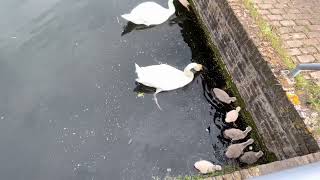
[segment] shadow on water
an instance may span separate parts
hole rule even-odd
[[[142,24],[135,24],[129,21],[128,21],[126,25],[123,28],[123,32],[122,30],[121,36],[123,36],[130,33],[130,32],[135,31],[140,31],[148,29],[150,29],[156,26],[156,25],[147,26]],[[178,17],[174,17],[169,19],[169,26],[175,25],[176,24],[185,20],[186,17],[184,16],[180,16]]]
[[[133,90],[134,92],[139,93],[153,94],[154,93],[156,89],[155,88],[146,86],[137,82],[135,82],[136,84],[136,86]]]
[[[217,87],[225,90],[226,84],[226,79],[222,75],[216,62],[217,58],[210,48],[208,44],[205,36],[205,32],[201,29],[196,18],[196,16],[193,11],[188,11],[183,7],[181,5],[177,5],[177,10],[176,14],[179,20],[175,22],[181,27],[181,33],[185,42],[187,43],[191,50],[192,54],[192,62],[200,63],[206,67],[201,76],[202,82],[203,94],[206,99],[211,106],[210,110],[210,114],[213,120],[206,125],[208,126],[207,130],[210,135],[210,138],[213,149],[214,155],[217,159],[212,161],[222,163],[228,165],[235,166],[239,166],[239,163],[233,160],[227,159],[224,155],[225,150],[230,143],[231,142],[223,137],[223,130],[233,127],[231,125],[224,122],[225,113],[235,108],[231,105],[226,105],[219,102],[216,98],[212,92],[213,87]]]
[[[175,25],[176,24],[181,23],[186,20],[187,20],[188,17],[183,15],[179,16],[177,16],[173,18],[171,18],[167,21],[169,21],[168,25],[169,23],[169,26]]]
[[[156,26],[148,26],[144,25],[140,24],[142,25],[135,24],[129,21],[128,22],[123,28],[123,32],[122,30],[121,36],[123,36],[135,30],[142,30],[149,29],[154,27]]]
[[[143,84],[136,82],[135,81],[135,85],[136,85],[134,89],[133,88],[133,92],[138,93],[153,94],[156,92],[156,88],[151,87],[143,85]],[[195,79],[198,75],[200,76],[202,76],[198,73],[196,73],[195,75]],[[162,93],[166,92],[164,91],[162,92],[160,93]],[[215,103],[213,102],[212,102],[213,104]],[[209,102],[209,99],[208,100]]]

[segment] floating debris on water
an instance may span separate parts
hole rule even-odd
[[[206,127],[206,131],[210,133],[210,125],[207,129]]]
[[[119,18],[117,17],[116,18],[119,25],[120,23]]]
[[[85,108],[87,109],[83,109],[83,112],[85,112],[89,110],[89,108]]]
[[[137,95],[137,97],[144,97],[144,93],[143,92],[139,92]]]

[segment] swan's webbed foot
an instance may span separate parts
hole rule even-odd
[[[154,94],[154,99],[156,104],[161,111],[162,111],[162,109],[159,104],[156,96],[159,92],[161,92],[160,88],[159,90],[158,88]]]

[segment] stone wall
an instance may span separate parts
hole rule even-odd
[[[307,130],[303,121],[293,106],[287,98],[285,93],[277,80],[273,74],[269,66],[262,56],[257,47],[249,37],[248,33],[237,18],[235,14],[226,0],[193,0],[194,6],[202,22],[209,33],[211,40],[219,50],[223,61],[229,73],[238,89],[240,94],[246,105],[246,108],[251,114],[260,134],[268,149],[276,155],[278,159],[284,159],[307,154],[318,151],[319,148],[316,142]]]

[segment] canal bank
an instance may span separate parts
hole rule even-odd
[[[276,155],[279,160],[307,154],[315,152],[319,150],[317,143],[308,130],[303,120],[291,102],[287,98],[286,94],[275,75],[269,63],[265,60],[266,56],[260,50],[257,44],[259,39],[250,33],[248,24],[245,24],[243,20],[246,16],[240,16],[234,4],[239,1],[209,0],[194,0],[193,4],[204,29],[207,30],[207,38],[216,46],[220,53],[222,62],[244,101],[245,106],[252,116],[255,125],[267,148]]]
[[[72,179],[77,180],[106,179],[150,179],[154,177],[193,175],[197,173],[193,166],[194,162],[204,158],[217,164],[235,169],[243,166],[236,161],[228,159],[224,155],[226,148],[230,145],[230,141],[224,138],[222,132],[232,126],[224,121],[225,113],[239,106],[246,108],[246,100],[241,100],[240,95],[228,74],[222,68],[222,63],[206,42],[205,34],[193,18],[175,2],[178,9],[172,19],[158,26],[144,29],[130,29],[126,21],[119,16],[130,10],[142,1],[67,0],[29,1],[12,0],[0,2],[1,25],[0,36],[0,82],[1,86],[0,101],[0,140],[1,148],[0,159],[4,162],[0,169],[1,176],[6,179]],[[197,74],[193,82],[179,90],[158,94],[158,100],[164,111],[159,111],[150,94],[145,93],[142,97],[136,91],[134,62],[142,66],[165,63],[182,70],[190,61],[204,64],[206,70]],[[263,142],[258,136],[258,131],[245,108],[236,124],[242,129],[249,125],[255,127],[250,135],[255,139],[253,150],[263,150],[266,154],[257,164],[265,163],[275,160],[275,153],[269,153]],[[210,90],[215,87],[224,88],[228,93],[238,97],[237,103],[228,106],[215,101]],[[167,0],[159,0],[159,4],[166,7]]]
[[[156,177],[187,175],[198,174],[192,164],[201,159],[210,160],[219,165],[239,167],[239,163],[227,159],[224,154],[230,142],[222,136],[223,130],[232,126],[224,121],[225,113],[235,108],[235,104],[225,105],[214,100],[210,90],[214,87],[224,88],[231,94],[230,88],[218,66],[210,60],[217,59],[206,44],[199,26],[187,12],[175,2],[178,9],[169,21],[155,27],[143,29],[130,29],[127,22],[119,16],[131,10],[141,0],[127,1],[110,1],[98,0],[84,1],[72,0],[28,1],[13,0],[0,2],[1,24],[4,28],[0,29],[0,82],[1,86],[0,103],[0,140],[1,148],[0,159],[6,163],[1,166],[0,173],[4,179],[73,179],[77,180],[100,179],[149,179]],[[158,101],[164,111],[160,111],[154,103],[152,94],[145,93],[142,97],[136,91],[134,63],[144,66],[165,63],[182,70],[190,62],[202,63],[207,68],[203,72],[197,73],[194,80],[184,88],[158,94]],[[245,125],[242,115],[237,123],[243,130]],[[159,0],[160,5],[167,7],[167,0]],[[260,149],[257,138],[253,149]],[[266,161],[262,157],[261,164]]]

